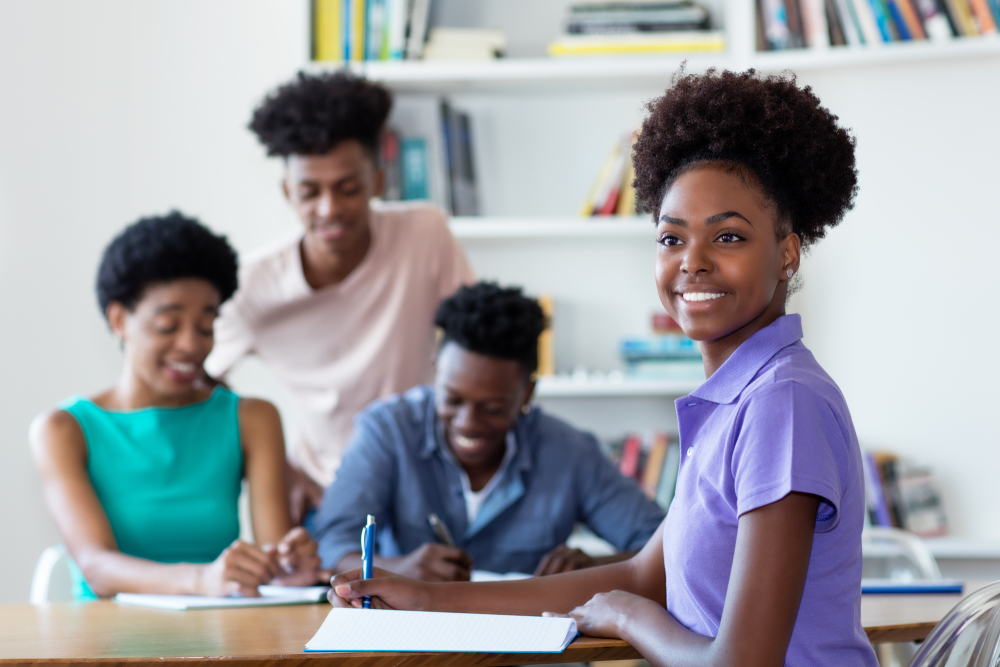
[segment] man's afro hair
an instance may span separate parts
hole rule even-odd
[[[110,302],[120,302],[131,311],[142,297],[145,290],[150,284],[186,278],[201,278],[212,284],[218,291],[222,302],[228,300],[237,289],[237,256],[224,236],[217,236],[196,220],[173,211],[163,216],[142,218],[119,233],[105,249],[99,266],[96,285],[97,298],[102,314],[106,314]]]
[[[807,245],[817,241],[852,208],[858,187],[855,160],[855,139],[837,123],[838,118],[822,106],[810,87],[799,88],[793,76],[760,76],[752,69],[742,73],[710,70],[704,75],[679,73],[665,94],[647,104],[648,114],[633,152],[638,209],[655,214],[672,182],[693,164],[708,161],[728,162],[761,187],[780,218]]]
[[[538,338],[546,327],[546,318],[537,301],[524,296],[520,287],[503,288],[492,282],[480,282],[470,286],[463,286],[453,296],[441,302],[435,317],[435,325],[443,330],[442,346],[452,341],[464,349],[478,354],[521,362],[529,373],[536,371],[538,360]]]
[[[294,80],[278,88],[266,97],[254,112],[249,127],[265,147],[269,156],[323,155],[345,140],[357,140],[371,152],[377,154],[379,138],[392,106],[392,97],[384,87],[345,71],[315,75],[300,72]]]

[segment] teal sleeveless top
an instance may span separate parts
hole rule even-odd
[[[87,472],[110,523],[121,553],[163,563],[210,563],[239,536],[238,500],[243,478],[243,461],[238,422],[238,396],[219,386],[206,401],[175,408],[154,407],[125,412],[106,411],[84,397],[75,396],[59,406],[78,420],[87,444]],[[74,562],[70,564],[75,599],[96,599]]]

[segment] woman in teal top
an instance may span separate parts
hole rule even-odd
[[[163,217],[143,219],[126,229],[106,248],[98,276],[98,301],[124,352],[124,366],[117,384],[91,398],[75,397],[36,419],[31,430],[32,451],[42,476],[46,498],[75,564],[75,594],[80,599],[126,592],[220,595],[257,595],[257,586],[265,583],[306,584],[321,580],[315,543],[302,528],[292,528],[285,489],[285,456],[280,421],[276,408],[264,401],[239,397],[223,387],[204,387],[202,365],[213,345],[212,327],[219,307],[236,289],[236,257],[226,240],[176,212]],[[258,545],[239,541],[238,499],[243,479],[248,481],[253,529]]]

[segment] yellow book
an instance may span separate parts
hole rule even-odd
[[[637,141],[638,136],[638,132],[634,132],[631,136],[629,147],[629,155],[627,160],[625,173],[615,214],[621,216],[636,216],[636,208],[635,204],[636,194],[633,184],[635,176],[633,162],[631,158],[632,149]]]
[[[555,376],[554,341],[553,332],[554,298],[550,295],[541,295],[536,299],[546,317],[547,327],[538,338],[538,366],[535,376]]]
[[[361,61],[365,59],[365,54],[366,0],[344,0],[350,3],[350,35],[349,39],[350,53],[350,60],[355,61]]]
[[[724,33],[717,31],[677,31],[660,33],[654,32],[647,32],[617,35],[591,34],[577,35],[565,35],[548,46],[548,54],[554,57],[583,56],[630,55],[647,55],[667,53],[700,52],[723,52],[726,46]]]
[[[314,61],[341,61],[344,57],[343,32],[342,20],[343,16],[343,0],[314,0],[314,37],[315,43]]]
[[[609,152],[603,163],[593,184],[589,191],[586,199],[578,212],[579,217],[588,217],[594,214],[594,209],[602,203],[598,201],[602,191],[606,193],[606,182],[609,178],[622,149],[621,142],[616,142]]]

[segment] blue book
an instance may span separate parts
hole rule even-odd
[[[963,582],[956,580],[919,580],[906,582],[887,579],[863,579],[861,585],[863,594],[961,594],[963,590]]]
[[[881,0],[869,0],[871,6],[873,10],[878,28],[884,42],[891,42],[895,41],[895,37],[887,11]]]
[[[417,137],[401,139],[400,160],[402,176],[402,200],[425,200],[429,198],[428,175],[428,159],[425,139]]]

